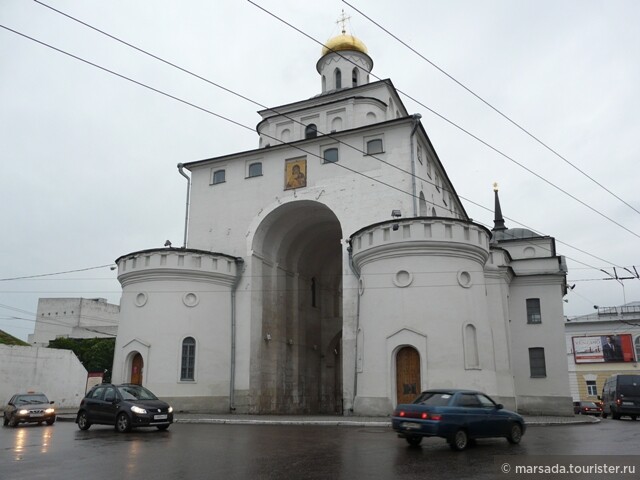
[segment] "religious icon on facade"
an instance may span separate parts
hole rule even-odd
[[[295,159],[286,160],[285,165],[285,189],[294,189],[304,187],[306,186],[306,158],[299,158]]]

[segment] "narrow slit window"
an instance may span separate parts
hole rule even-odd
[[[182,343],[181,380],[185,381],[189,381],[194,380],[195,376],[195,353],[196,343],[194,337],[186,337]]]

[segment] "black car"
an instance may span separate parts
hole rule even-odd
[[[173,408],[165,402],[159,399],[149,390],[139,385],[131,384],[116,385],[110,384],[102,384],[94,387],[88,392],[81,402],[76,418],[76,422],[81,430],[88,430],[92,424],[113,425],[118,432],[129,432],[132,428],[143,427],[156,427],[160,430],[166,430],[173,422]]]
[[[14,427],[21,423],[36,423],[41,424],[45,422],[49,425],[55,424],[56,418],[56,412],[53,406],[54,402],[48,400],[44,393],[28,392],[26,393],[19,393],[12,396],[5,408],[3,416],[3,425]]]
[[[513,444],[519,443],[526,428],[524,418],[518,414],[505,409],[485,394],[479,391],[451,389],[441,389],[423,391],[412,404],[399,404],[392,415],[392,428],[413,447],[419,445],[424,437],[440,437],[445,439],[454,450],[464,450],[470,442],[478,438],[503,437]]]

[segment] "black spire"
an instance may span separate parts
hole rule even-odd
[[[494,216],[494,227],[491,231],[498,231],[507,230],[504,221],[502,214],[501,209],[498,193],[498,187],[497,183],[494,183],[494,195],[495,199]]]

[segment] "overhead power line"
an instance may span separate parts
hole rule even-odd
[[[640,215],[640,211],[617,195],[581,169],[543,141],[479,95],[454,77],[397,36],[357,8],[345,0],[343,2],[379,28],[422,59],[428,63],[451,80],[483,103],[510,123],[576,170],[608,193],[631,209]]]
[[[250,131],[255,132],[253,128],[207,109],[165,92],[87,60],[20,32],[0,24],[1,28],[63,54],[147,89],[192,107]],[[404,194],[417,198],[415,195],[395,186],[382,181],[378,178],[372,177],[337,162],[332,164]],[[618,266],[613,263],[556,239],[556,241],[608,264]],[[290,147],[298,150],[310,156],[316,157],[322,160],[321,156],[313,152],[308,151],[297,145],[289,144]],[[579,260],[567,256],[565,257],[575,262],[590,268],[596,269],[597,268]],[[491,212],[492,210],[477,203],[467,199],[466,200]],[[372,155],[369,156],[390,166],[391,164]],[[276,137],[263,133],[265,136],[274,140],[278,140]],[[246,97],[242,97],[253,103],[258,103]],[[516,221],[511,220],[527,228],[531,228]],[[476,222],[490,229],[489,225]],[[365,153],[356,147],[350,146],[363,153]],[[224,88],[228,91],[235,94],[232,90]],[[412,173],[401,170],[410,175]]]
[[[396,88],[397,91],[403,95],[429,111],[449,124],[518,166],[587,208],[602,217],[638,238],[640,238],[640,234],[633,231],[618,222],[575,196],[529,168],[508,155],[471,132],[433,109],[401,89]],[[309,39],[326,48],[323,42],[316,39],[302,30],[251,0],[246,0],[250,3],[261,10]],[[356,63],[345,57],[340,52],[329,49],[345,60],[359,67]],[[371,76],[379,80],[384,80],[371,72]]]
[[[0,278],[0,281],[9,281],[27,279],[37,278],[51,276],[80,272],[109,267],[113,269],[115,268],[114,263],[105,265],[90,267],[79,269],[50,273],[30,275],[24,276],[5,278]]]
[[[38,0],[33,0],[37,3],[51,10],[110,38],[135,50],[203,81],[224,91],[260,107],[266,109],[284,117],[299,125],[306,126],[301,122],[284,113],[278,111],[224,86],[210,80],[187,69],[136,46],[75,17],[68,14],[46,4]],[[431,185],[436,185],[432,181],[421,177],[398,166],[374,155],[369,155],[373,158],[393,168]],[[592,254],[576,247],[556,239],[557,242],[584,254],[613,265],[613,263]],[[318,131],[318,133],[334,140],[348,147],[361,153],[366,153],[361,149],[334,137],[331,133],[325,133]],[[459,198],[487,211],[493,212],[493,210],[470,199],[456,193]],[[505,215],[504,218],[523,227],[538,233],[537,230]],[[595,267],[568,257],[566,257],[590,268],[595,268]],[[433,202],[424,200],[434,206],[439,206]],[[445,188],[443,187],[444,190],[453,193]]]

